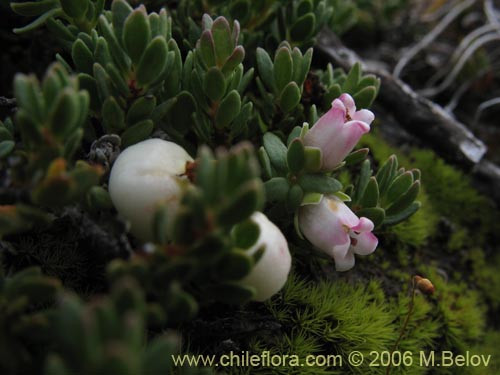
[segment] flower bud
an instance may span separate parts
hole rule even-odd
[[[188,182],[185,175],[187,162],[194,161],[185,150],[177,144],[159,139],[150,139],[136,144],[125,149],[119,156],[112,167],[109,182],[109,191],[111,199],[119,213],[131,223],[131,233],[144,242],[153,240],[153,221],[156,210],[159,204],[165,204],[168,211],[167,222],[171,223],[174,219],[182,194],[182,186]]]
[[[258,240],[251,248],[247,250],[249,255],[252,255],[264,246],[265,251],[248,275],[240,281],[243,285],[255,287],[256,293],[253,299],[257,301],[265,301],[281,290],[287,280],[291,267],[291,256],[288,247],[287,240],[277,226],[268,219],[265,215],[260,212],[255,212],[250,218],[259,226],[260,232]]]
[[[414,277],[414,281],[416,288],[422,292],[423,294],[430,295],[434,294],[435,290],[434,286],[430,280],[426,278],[421,278],[423,277],[417,275],[415,276]]]
[[[357,111],[353,98],[348,94],[343,94],[332,102],[332,108],[319,119],[306,134],[304,138],[304,146],[315,147],[320,149],[322,153],[321,169],[325,171],[330,171],[339,165],[352,150],[358,142],[362,135],[370,130],[370,125],[374,118],[373,112],[365,109]]]

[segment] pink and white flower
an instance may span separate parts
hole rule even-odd
[[[318,120],[304,136],[304,145],[319,148],[322,152],[322,164],[321,169],[324,171],[330,171],[336,168],[352,150],[363,134],[367,133],[370,129],[370,124],[374,119],[374,115],[371,111],[364,109],[357,111],[353,98],[349,94],[345,93],[332,102],[332,108]]]
[[[376,248],[378,244],[378,240],[372,232],[374,225],[372,221],[364,217],[358,218],[349,208],[344,202],[335,196],[323,197],[319,204],[312,204],[301,207],[299,211],[299,226],[302,233],[313,245],[327,254],[335,260],[336,271],[346,271],[352,268],[355,263],[355,258],[354,254],[363,255],[371,254]]]

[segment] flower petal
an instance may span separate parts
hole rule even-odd
[[[354,254],[350,251],[349,251],[342,257],[338,256],[334,258],[335,262],[335,266],[336,270],[340,272],[344,272],[349,270],[354,267],[355,263],[355,259]]]
[[[370,232],[374,229],[374,225],[372,221],[370,219],[363,217],[362,216],[359,220],[359,223],[355,226],[351,227],[352,231],[361,232]]]
[[[349,113],[350,116],[353,116],[355,114],[356,110],[356,108],[354,100],[351,95],[347,94],[349,93],[344,93],[339,97],[340,101],[342,101],[346,108]]]
[[[368,125],[370,125],[374,119],[374,115],[372,111],[365,109],[361,109],[363,110],[358,111],[353,114],[351,114],[351,119],[364,122]]]
[[[351,242],[351,248],[353,252],[359,255],[366,255],[370,254],[374,252],[378,244],[378,239],[373,233],[369,232],[365,232],[358,235],[351,233],[353,239]]]

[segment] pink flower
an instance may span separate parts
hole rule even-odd
[[[321,169],[325,171],[330,171],[337,167],[352,150],[359,140],[362,135],[370,130],[370,125],[374,118],[374,114],[371,111],[364,109],[357,111],[353,98],[348,94],[344,93],[337,99],[332,102],[332,108],[317,121],[304,137],[304,145],[319,148],[322,152],[322,165]]]
[[[334,196],[332,197],[323,197],[320,203],[308,205],[301,207],[299,213],[299,227],[304,236],[316,247],[332,257],[333,257],[337,271],[346,271],[352,268],[355,263],[355,259],[354,254],[363,255],[371,254],[376,248],[378,244],[378,240],[372,232],[374,225],[372,221],[364,217],[359,218],[338,198]]]

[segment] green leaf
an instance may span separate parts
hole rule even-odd
[[[277,91],[273,70],[273,63],[267,51],[259,47],[258,46],[256,53],[258,71],[261,78],[268,88],[270,90],[273,92]]]
[[[64,12],[70,17],[76,19],[83,19],[87,10],[90,1],[84,0],[59,0],[59,1]]]
[[[259,238],[260,234],[260,226],[250,219],[235,225],[231,231],[231,237],[234,242],[235,246],[242,249],[248,249],[252,247],[256,243]]]
[[[386,213],[385,212],[382,208],[377,207],[373,207],[371,208],[364,208],[355,212],[358,217],[365,217],[369,219],[373,222],[375,227],[377,227],[381,225],[384,221]]]
[[[281,94],[279,101],[279,105],[281,109],[284,113],[288,113],[292,111],[299,103],[301,98],[301,94],[300,89],[297,84],[298,83],[293,82],[289,82],[286,86]]]
[[[56,8],[54,9],[47,11],[49,12],[44,13],[26,26],[19,28],[15,28],[14,27],[13,32],[17,34],[21,34],[29,32],[34,30],[41,26],[50,18],[55,17],[62,14],[62,10],[60,8]]]
[[[377,90],[374,86],[370,86],[364,88],[353,95],[353,98],[358,108],[369,108],[373,102],[377,94]]]
[[[130,89],[123,75],[119,71],[114,64],[110,63],[106,65],[106,71],[112,81],[113,86],[120,95],[126,98],[130,95]]]
[[[114,0],[111,5],[112,19],[113,29],[116,36],[119,41],[122,41],[123,30],[125,21],[130,14],[133,10],[126,0]]]
[[[303,200],[304,196],[304,191],[300,185],[296,184],[296,185],[291,186],[291,188],[289,189],[287,198],[286,203],[287,208],[292,212],[299,208]]]
[[[156,97],[152,95],[147,95],[140,97],[133,102],[130,108],[127,113],[126,120],[127,124],[130,125],[134,124],[140,121],[148,119],[156,106]]]
[[[109,96],[104,102],[102,108],[102,112],[103,125],[105,129],[108,134],[117,133],[121,133],[125,128],[125,116],[124,112],[115,99],[116,98]]]
[[[158,36],[153,39],[144,52],[137,68],[136,77],[138,84],[143,87],[152,83],[160,77],[166,67],[167,63],[168,46],[164,38]]]
[[[226,89],[226,83],[225,78],[222,72],[216,67],[210,67],[206,73],[203,80],[203,89],[205,93],[213,102],[217,102],[224,96]]]
[[[258,159],[262,169],[262,175],[264,179],[268,179],[272,177],[273,176],[270,158],[269,157],[264,147],[261,146],[258,151],[257,153]]]
[[[393,180],[387,191],[386,195],[387,203],[391,203],[393,202],[405,193],[406,193],[414,181],[413,177],[413,173],[411,171],[407,171]]]
[[[393,179],[397,169],[398,165],[397,157],[395,155],[391,155],[387,160],[381,167],[377,173],[376,176],[379,187],[380,195],[384,195],[386,191]]]
[[[103,36],[107,42],[114,61],[122,73],[123,72],[128,72],[130,68],[131,60],[125,53],[120,44],[117,38],[121,38],[118,34],[115,27],[113,31],[107,19],[104,15],[101,15],[99,19],[99,27],[101,32]]]
[[[4,158],[10,154],[13,150],[15,147],[15,142],[11,140],[4,140],[0,142],[0,158]]]
[[[142,357],[142,374],[168,374],[172,365],[172,355],[177,353],[177,351],[180,346],[178,340],[173,340],[168,337],[161,337],[154,340],[146,346],[145,351]]]
[[[98,63],[94,63],[93,70],[98,96],[101,103],[103,103],[108,97],[112,96],[111,92],[112,86],[111,80],[108,74],[102,66]],[[78,76],[81,77],[83,76]]]
[[[82,142],[84,131],[80,128],[72,132],[65,141],[64,148],[64,158],[68,160],[71,160],[76,152],[81,146],[81,140]]]
[[[287,157],[287,161],[288,169],[293,173],[298,173],[304,168],[305,164],[305,152],[304,145],[301,138],[295,138],[290,144],[288,148]]]
[[[61,139],[65,137],[74,130],[75,125],[77,125],[78,117],[74,115],[79,112],[79,102],[77,97],[70,88],[66,88],[61,93],[55,104],[53,109],[49,115],[49,119],[50,127],[53,133],[57,138]]]
[[[217,218],[219,225],[230,227],[248,218],[254,212],[260,210],[263,203],[263,194],[261,184],[255,180],[250,180],[241,186],[238,192],[234,196],[228,197],[227,201],[223,204],[221,206],[218,212]]]
[[[152,120],[144,120],[130,127],[122,134],[121,138],[123,149],[131,145],[135,144],[148,138],[152,132],[154,127]]]
[[[278,92],[282,92],[287,85],[292,81],[293,71],[293,63],[291,53],[289,49],[285,47],[281,47],[277,52],[274,61],[273,71],[274,79]]]
[[[199,49],[201,56],[207,67],[213,67],[216,65],[215,50],[215,44],[210,30],[205,30],[201,35],[199,42]]]
[[[305,146],[305,170],[309,172],[317,172],[321,169],[322,163],[322,153],[320,149],[316,147]]]
[[[378,203],[379,197],[379,191],[377,182],[376,178],[372,176],[370,178],[363,195],[360,201],[361,205],[365,208],[372,207],[376,207]]]
[[[229,77],[241,63],[242,63],[245,56],[245,51],[243,47],[241,46],[237,46],[222,68],[222,73],[227,77]]]
[[[324,195],[320,193],[315,193],[307,192],[304,196],[302,202],[301,201],[301,206],[312,204],[319,204],[321,201]]]
[[[151,33],[147,16],[144,7],[140,7],[132,12],[125,21],[123,31],[123,44],[133,63],[137,65],[141,59],[146,46],[148,46],[151,39]]]
[[[166,205],[161,205],[157,207],[154,215],[153,224],[153,233],[155,242],[159,244],[166,245],[168,242],[168,213],[169,215],[168,209]]]
[[[227,20],[223,17],[219,17],[213,22],[211,30],[214,42],[216,61],[218,67],[222,67],[226,61],[232,53],[234,48],[231,36],[231,31],[230,26]]]
[[[220,129],[227,127],[236,117],[239,113],[241,108],[241,99],[239,94],[236,90],[232,90],[221,102],[217,111],[215,118],[215,125]]]
[[[93,68],[94,58],[92,53],[86,45],[81,39],[77,39],[73,44],[72,49],[72,58],[77,70],[84,73],[92,74]]]
[[[108,45],[106,41],[103,37],[99,37],[97,40],[96,47],[94,52],[94,56],[95,62],[97,62],[103,66],[103,67],[108,65],[112,63],[112,60],[111,55],[109,51]]]
[[[384,223],[386,225],[395,225],[403,221],[404,221],[419,210],[421,206],[420,202],[416,201],[406,208],[398,213],[397,214],[389,215],[385,218]]]
[[[266,132],[263,137],[263,145],[272,164],[276,169],[283,172],[287,172],[287,149],[281,140],[274,133]]]
[[[266,202],[283,201],[286,199],[290,186],[286,178],[282,177],[274,177],[264,183],[264,185],[266,196]]]
[[[370,178],[372,174],[371,168],[371,164],[369,160],[365,160],[362,164],[359,175],[357,180],[355,194],[353,197],[354,202],[358,202],[364,194],[366,188],[370,180]]]
[[[409,207],[417,197],[420,189],[420,181],[415,181],[411,186],[406,193],[402,195],[391,204],[386,210],[387,215],[390,216],[395,215],[399,213]]]
[[[306,14],[313,11],[313,4],[311,0],[301,0],[298,5],[297,8],[297,15],[301,16],[302,15]]]
[[[253,259],[242,250],[233,249],[219,260],[215,266],[214,274],[218,279],[228,281],[233,280],[233,281],[242,279],[244,277],[251,271],[253,264]]]
[[[363,148],[355,151],[349,154],[344,160],[346,166],[350,166],[355,165],[364,161],[369,153],[369,149],[367,148]]]
[[[43,0],[41,1],[17,2],[10,3],[11,9],[16,13],[20,15],[30,17],[37,16],[50,10],[58,6],[58,0]]]
[[[326,194],[331,194],[337,192],[342,189],[342,185],[339,181],[332,177],[324,174],[304,174],[299,178],[298,182],[301,187],[307,192],[312,192]]]
[[[185,134],[194,126],[193,123],[192,113],[196,111],[196,101],[190,93],[186,91],[182,91],[177,95],[176,100],[172,108],[168,113],[168,119],[169,125],[181,134]]]
[[[14,93],[17,100],[18,107],[26,110],[27,114],[37,122],[42,122],[43,118],[43,98],[39,89],[39,84],[37,80],[34,76],[27,76],[17,73],[14,79]]]
[[[87,196],[87,200],[90,207],[94,210],[111,210],[114,206],[111,199],[109,192],[100,186],[94,186],[89,189]]]
[[[300,17],[296,21],[292,26],[290,30],[290,36],[293,41],[302,42],[306,41],[313,36],[313,33],[316,26],[316,18],[313,13],[309,13]]]
[[[358,62],[353,65],[353,66],[349,72],[344,83],[343,82],[342,88],[343,92],[349,93],[350,95],[354,94],[357,88],[358,83],[361,78],[361,64]]]

